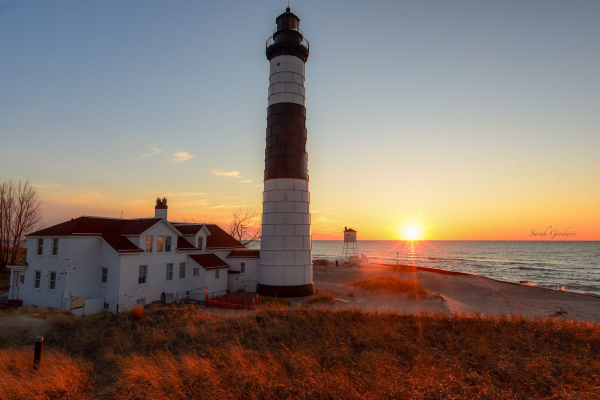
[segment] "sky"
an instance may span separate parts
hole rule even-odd
[[[291,10],[301,18],[301,28],[310,44],[310,56],[306,66],[307,126],[313,239],[341,239],[345,225],[357,230],[359,239],[404,239],[407,228],[416,227],[422,240],[550,240],[530,234],[549,230],[575,232],[568,240],[600,240],[600,1],[341,1],[291,0]],[[264,157],[269,63],[264,55],[265,45],[288,1],[75,1],[0,1],[0,178],[29,179],[42,196],[46,226],[83,215],[132,218],[153,216],[156,197],[168,197],[170,220],[218,223],[226,227],[238,207],[262,208]]]

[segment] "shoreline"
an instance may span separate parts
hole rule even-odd
[[[506,281],[501,280],[480,275],[471,273],[448,270],[438,268],[417,266],[410,265],[404,264],[400,264],[397,266],[403,266],[414,267],[418,271],[423,271],[441,274],[446,275],[461,275],[472,276],[491,280],[496,282],[515,285],[541,289],[557,292],[563,292],[585,296],[589,296],[597,298],[600,298],[600,295],[585,292],[585,293],[567,290],[562,290],[549,288],[536,285],[528,285],[521,283]],[[379,265],[387,267],[395,267],[395,264],[379,264],[371,263],[368,265]]]

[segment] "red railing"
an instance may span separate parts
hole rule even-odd
[[[241,310],[252,310],[257,308],[259,302],[258,297],[255,298],[235,296],[228,296],[230,295],[215,297],[210,296],[206,295],[206,308],[219,308]]]

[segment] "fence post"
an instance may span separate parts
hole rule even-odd
[[[208,286],[206,286],[206,307],[208,307],[209,298],[208,293]]]
[[[41,363],[42,351],[43,343],[44,339],[41,335],[35,338],[34,363],[33,366],[34,370],[38,369]]]

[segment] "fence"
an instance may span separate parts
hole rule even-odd
[[[230,296],[225,296],[215,297],[207,296],[205,308],[220,308],[242,310],[251,310],[255,309],[258,305],[258,299],[254,298],[235,296]]]
[[[104,311],[104,297],[101,298],[98,298],[86,300],[83,301],[83,307],[72,309],[71,312],[76,316],[86,316],[98,314]]]

